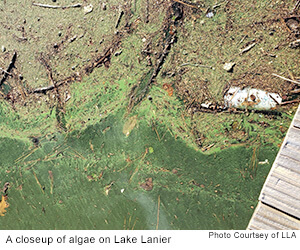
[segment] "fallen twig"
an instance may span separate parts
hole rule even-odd
[[[194,111],[196,112],[209,113],[214,113],[212,114],[219,113],[223,113],[240,114],[244,114],[249,112],[250,111],[254,113],[257,113],[267,115],[282,116],[281,112],[280,112],[276,110],[262,110],[250,109],[252,110],[245,109],[231,108],[227,108],[220,106],[221,107],[211,108],[202,108],[204,107],[198,108]],[[282,103],[281,104],[282,106]]]
[[[290,93],[297,94],[299,94],[300,93],[300,89],[296,89],[291,91],[290,92]]]
[[[293,7],[292,12],[296,11],[299,7],[300,5],[300,0],[298,0],[295,4],[294,9]]]
[[[24,37],[19,37],[14,34],[13,33],[13,37],[19,42],[24,42],[28,41],[28,38],[23,36]]]
[[[149,21],[149,0],[147,0],[146,3],[146,9],[145,13],[146,11],[145,16],[145,23],[148,23]]]
[[[121,9],[119,12],[119,15],[115,25],[115,29],[116,28],[118,27],[122,17],[124,13],[123,9],[122,11]]]
[[[83,6],[79,3],[73,5],[65,6],[58,6],[45,4],[37,3],[32,3],[33,6],[36,6],[45,8],[60,9],[74,8],[78,8]]]
[[[244,35],[242,39],[241,39],[237,45],[238,47],[244,40],[244,39],[248,37],[248,35]]]
[[[212,66],[210,66],[199,64],[185,63],[184,63],[180,65],[180,67],[187,66],[192,66],[199,67],[208,68],[212,69]]]
[[[33,93],[40,93],[48,91],[54,89],[55,86],[53,85],[48,86],[39,88],[38,88],[34,90],[33,89]]]
[[[192,8],[196,8],[199,9],[199,7],[195,5],[192,4],[194,3],[188,3],[178,0],[172,0],[174,1],[181,4],[185,5]]]
[[[274,73],[272,73],[272,75],[287,81],[300,85],[300,81],[297,81],[286,78],[281,76]]]
[[[12,75],[8,72],[10,72],[14,66],[17,56],[17,54],[15,51],[9,64],[9,65],[6,70],[3,70],[4,74],[4,75],[1,80],[0,83],[0,87],[3,84],[6,79],[8,75]]]
[[[35,172],[33,170],[33,174],[35,178],[38,185],[40,186],[41,190],[43,193],[44,195],[45,191],[44,193],[44,188],[40,183]]]
[[[212,147],[216,144],[214,143],[210,145],[202,148],[202,150],[201,148],[202,152],[207,151],[212,148]]]
[[[299,103],[300,101],[300,99],[295,99],[297,100],[285,101],[287,102],[282,102],[281,105],[286,105],[295,103]]]
[[[300,47],[300,39],[298,39],[290,43],[289,47],[293,49]]]
[[[44,87],[37,88],[32,91],[32,93],[44,93],[55,88],[54,84]],[[58,87],[63,84],[66,83],[71,82],[75,80],[80,80],[80,77],[79,79],[77,78],[73,75],[73,76],[67,78],[56,83],[57,88]]]
[[[225,7],[227,5],[229,1],[223,1],[225,2],[218,3],[213,6],[212,5],[212,10],[213,10],[219,7],[223,4],[225,4]]]
[[[253,43],[245,48],[241,50],[240,49],[240,54],[246,53],[247,52],[253,48],[256,44],[256,42]]]
[[[276,58],[277,56],[278,55],[272,54],[271,54],[263,50],[263,48],[260,49],[264,55]]]
[[[93,73],[91,72],[95,69],[94,68],[98,67],[103,64],[108,68],[110,63],[110,60],[112,53],[117,46],[116,44],[113,48],[113,46],[108,47],[101,56],[97,58],[89,65],[85,68],[85,72],[88,74]]]
[[[12,76],[12,74],[0,67],[0,70],[5,73],[11,76]]]

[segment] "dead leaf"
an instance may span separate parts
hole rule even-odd
[[[178,172],[178,170],[174,169],[172,171],[173,174],[177,174]]]
[[[174,92],[172,85],[170,84],[164,83],[163,86],[163,88],[167,91],[169,96],[172,96],[173,94],[173,90]]]
[[[153,188],[153,183],[152,178],[146,178],[146,182],[141,184],[140,187],[147,191],[151,191]]]
[[[0,203],[0,216],[4,216],[4,213],[7,211],[5,210],[8,206],[9,208],[9,205],[6,201],[6,199],[2,194],[2,199]]]

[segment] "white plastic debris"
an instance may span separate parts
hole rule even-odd
[[[262,165],[266,164],[270,164],[269,163],[268,159],[263,160],[265,161],[259,161],[258,164]]]
[[[125,189],[121,189],[121,193],[123,193]]]
[[[206,15],[206,17],[211,18],[214,16],[214,13],[210,11],[210,13],[209,11]]]
[[[230,63],[225,63],[223,67],[227,72],[233,71],[232,70],[235,65],[235,63],[233,62],[228,62]]]
[[[210,107],[211,103],[210,102],[208,103],[203,103],[202,102],[201,107],[209,109],[208,108]]]
[[[279,94],[275,93],[269,93],[263,90],[256,89],[252,88],[246,88],[242,89],[239,87],[231,87],[227,92],[224,97],[224,103],[225,107],[230,108],[230,107],[241,108],[250,108],[264,110],[268,110],[276,107],[276,105],[280,105],[282,101],[282,99]]]
[[[94,5],[90,4],[86,6],[84,6],[83,10],[85,14],[87,14],[93,11],[93,6]]]

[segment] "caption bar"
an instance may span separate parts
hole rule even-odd
[[[139,243],[146,244],[150,244],[154,243],[157,244],[171,243],[171,237],[166,237],[160,235],[156,237],[149,237],[141,235],[140,237],[130,236],[129,235],[123,236],[114,235],[113,237],[109,236],[103,237],[85,237],[74,235],[76,236],[69,236],[65,235],[56,237],[55,238],[51,237],[38,237],[30,236],[32,237],[22,235],[15,237],[8,235],[5,244],[11,243],[24,244],[40,244],[40,243],[44,244],[49,245],[53,243],[63,244],[67,243],[80,245],[87,244],[96,244],[94,243],[108,244],[112,243],[117,244],[134,244]]]

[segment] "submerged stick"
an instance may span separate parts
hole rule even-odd
[[[37,183],[40,187],[42,192],[43,192],[43,195],[45,193],[44,190],[43,186],[41,185],[39,181],[35,172],[33,170],[33,174],[35,178]]]
[[[54,180],[52,171],[49,170],[48,173],[49,173],[50,183],[51,184],[50,189],[50,194],[53,194],[53,186]]]

